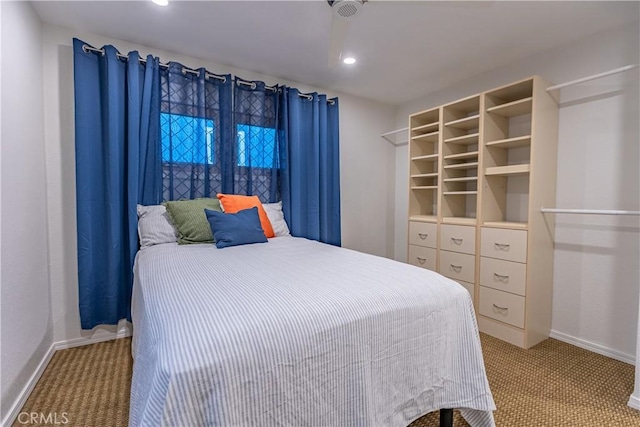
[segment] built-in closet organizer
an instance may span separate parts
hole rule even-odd
[[[558,113],[556,94],[547,92],[545,83],[539,76],[527,79],[409,116],[410,181],[409,262],[417,264],[419,259],[430,259],[418,252],[420,247],[430,248],[437,261],[434,268],[443,275],[452,278],[465,287],[472,295],[481,331],[527,349],[548,337],[551,329],[553,268],[553,218],[544,217],[539,208],[555,205],[555,190]],[[416,161],[427,157],[432,160],[429,167],[416,165]],[[430,234],[421,229],[419,222],[430,225]],[[428,176],[431,182],[415,181]],[[431,137],[429,147],[421,141]],[[422,131],[427,126],[431,132]]]

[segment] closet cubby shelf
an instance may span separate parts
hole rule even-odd
[[[444,197],[445,196],[454,195],[473,195],[477,194],[477,191],[447,191],[443,192]]]
[[[530,171],[530,164],[516,164],[518,165],[499,166],[486,168],[485,175],[490,176],[502,176],[519,175],[528,174]]]
[[[485,144],[487,147],[508,149],[525,147],[530,146],[531,142],[531,135],[522,136],[505,139],[486,142]]]
[[[411,190],[434,190],[438,188],[437,186],[413,186],[412,185]]]
[[[475,176],[469,176],[465,177],[447,178],[443,179],[443,182],[447,183],[450,182],[466,182],[477,181],[479,177]]]
[[[436,132],[432,132],[423,134],[417,136],[413,136],[411,139],[414,141],[420,141],[437,142],[439,133],[438,131],[434,131]]]
[[[444,142],[450,144],[469,145],[478,144],[479,133],[473,133],[471,134],[449,138],[444,140]]]
[[[470,116],[459,119],[445,123],[444,126],[458,129],[462,130],[466,130],[475,129],[479,127],[479,113],[474,115]]]
[[[439,121],[435,121],[437,122],[434,122],[419,126],[411,128],[412,131],[415,132],[423,131],[426,132],[434,130],[434,129],[437,130],[439,126]]]
[[[482,223],[483,226],[495,228],[518,229],[526,230],[528,228],[528,224],[525,222],[519,222],[499,221],[486,221]]]
[[[451,160],[462,159],[473,158],[477,158],[478,154],[478,151],[468,151],[470,152],[457,153],[459,154],[445,155],[444,158],[446,160]]]
[[[431,178],[436,177],[440,174],[436,172],[432,173],[416,174],[410,175],[411,178]]]
[[[412,161],[437,161],[439,155],[437,153],[435,154],[426,155],[414,157],[411,158]]]
[[[519,116],[525,114],[531,113],[532,109],[532,97],[521,99],[507,103],[488,108],[486,112],[498,115],[504,117],[510,117]]]
[[[452,224],[467,225],[475,225],[477,220],[475,219],[477,218],[457,217],[443,217],[442,219],[442,223]]]
[[[444,169],[458,169],[460,170],[477,168],[478,164],[478,162],[470,162],[468,163],[463,163],[450,165],[446,165],[445,164]]]
[[[434,215],[411,215],[409,219],[412,221],[426,222],[430,222],[434,223],[437,222],[437,217]]]

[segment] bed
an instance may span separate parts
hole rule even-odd
[[[494,404],[485,373],[475,317],[470,296],[462,286],[431,271],[382,258],[295,237],[278,237],[263,243],[218,249],[213,245],[178,245],[170,242],[141,250],[136,257],[132,310],[134,333],[132,349],[134,360],[129,421],[131,426],[392,426],[404,427],[424,414],[444,408],[458,408],[471,426],[493,426]]]

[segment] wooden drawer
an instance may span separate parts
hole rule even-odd
[[[408,256],[408,263],[414,265],[435,271],[436,269],[436,249],[413,245],[409,245]]]
[[[475,238],[476,228],[472,226],[467,226],[449,225],[443,224],[441,227],[441,234],[440,232],[441,239],[440,243],[441,243],[440,249],[450,251],[475,255]]]
[[[526,273],[526,264],[496,259],[485,257],[481,257],[480,264],[480,285],[520,295],[525,297]]]
[[[479,313],[484,316],[510,324],[519,328],[524,328],[525,301],[524,297],[482,286],[480,286],[479,301]]]
[[[421,222],[409,221],[409,244],[433,248],[437,248],[437,224]]]
[[[458,281],[463,281],[473,283],[475,278],[475,256],[453,252],[445,251],[440,251],[440,274]]]
[[[521,230],[500,229],[496,228],[482,227],[481,234],[481,255],[487,257],[519,262],[526,263],[527,255],[527,231]]]

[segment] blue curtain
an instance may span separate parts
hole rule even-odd
[[[104,54],[84,50],[86,43],[74,38],[75,129],[76,141],[76,180],[79,301],[82,329],[90,329],[99,324],[116,324],[122,318],[130,319],[130,305],[134,258],[138,248],[136,204],[158,204],[161,200],[161,157],[159,140],[160,98],[159,62],[149,55],[145,64],[141,64],[137,52],[131,52],[126,60],[121,60],[114,46],[103,46]]]
[[[282,167],[281,180],[281,189],[284,214],[293,235],[307,238],[338,246],[341,244],[340,205],[339,142],[338,98],[327,101],[326,95],[311,94],[303,95],[296,89],[283,87],[281,93],[281,106],[279,118],[279,138],[281,142],[280,158]]]
[[[171,62],[169,67],[160,71],[161,89],[161,134],[163,177],[163,200],[193,199],[203,197],[213,197],[224,189],[225,176],[229,174],[223,167],[223,160],[228,147],[233,146],[235,139],[232,120],[232,90],[231,75],[215,76],[208,73],[202,67],[196,74],[186,71],[182,64]]]
[[[236,79],[234,87],[234,101],[233,106],[235,142],[226,152],[223,160],[225,168],[229,173],[223,183],[224,192],[233,194],[256,195],[264,203],[278,202],[280,196],[279,185],[279,142],[277,136],[277,124],[279,100],[278,88],[267,88],[264,83],[259,81],[249,82]]]

